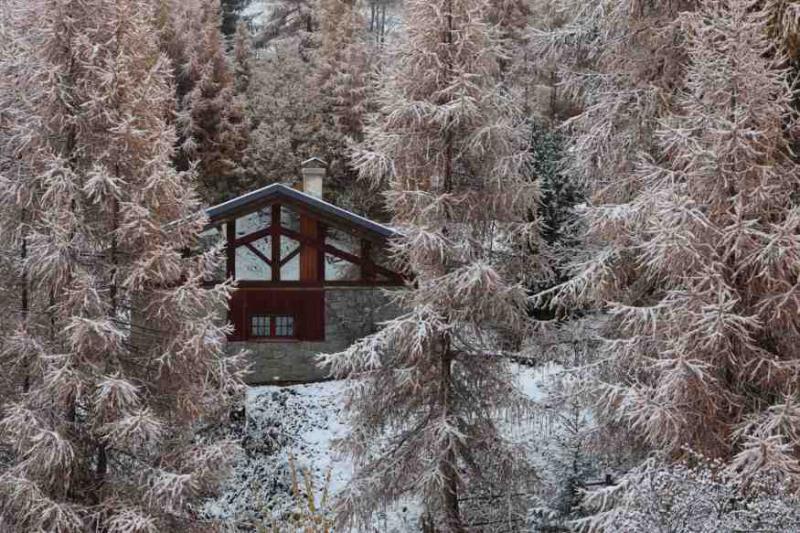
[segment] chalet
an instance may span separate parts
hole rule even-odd
[[[229,319],[235,328],[229,340],[232,349],[246,348],[250,352],[253,368],[250,383],[294,383],[325,379],[326,373],[315,365],[315,354],[343,350],[357,339],[375,331],[378,323],[395,315],[386,289],[404,286],[403,277],[387,265],[387,242],[397,234],[393,229],[322,200],[326,163],[315,158],[302,163],[302,190],[282,184],[273,184],[207,209],[209,224],[203,236],[208,239],[223,239],[226,251],[225,276],[234,278],[238,284],[229,305]]]

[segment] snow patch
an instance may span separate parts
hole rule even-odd
[[[232,531],[251,531],[281,523],[296,510],[298,504],[292,492],[292,474],[290,458],[294,461],[303,494],[302,472],[307,471],[311,477],[317,506],[321,504],[321,496],[327,486],[329,504],[347,484],[353,473],[352,465],[348,459],[336,453],[333,448],[334,440],[346,436],[347,430],[341,419],[347,381],[330,381],[289,387],[265,386],[248,388],[244,413],[225,430],[229,437],[241,443],[244,452],[221,496],[204,507],[206,517],[222,520]],[[372,531],[395,532],[417,531],[420,506],[414,502],[408,501],[376,515]],[[532,367],[514,363],[511,370],[520,391],[533,400],[540,400],[545,396],[544,388],[547,378],[560,368],[555,365]],[[518,438],[527,433],[519,426],[510,425],[508,429]]]

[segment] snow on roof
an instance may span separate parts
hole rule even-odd
[[[311,165],[314,164],[317,166],[325,167],[327,166],[327,162],[318,157],[313,157],[306,160],[301,163],[301,167],[306,167]]]
[[[212,222],[234,212],[240,211],[252,204],[254,207],[273,197],[284,198],[306,205],[313,211],[317,211],[350,223],[387,238],[398,236],[397,231],[387,226],[378,223],[367,218],[280,183],[276,183],[248,193],[206,209],[206,214]]]

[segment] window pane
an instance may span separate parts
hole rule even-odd
[[[254,337],[268,337],[271,335],[270,328],[271,317],[267,316],[251,316],[251,335]]]
[[[236,248],[236,280],[261,281],[271,281],[271,267],[244,245]],[[251,244],[262,253],[269,248],[269,244],[262,239]],[[265,253],[266,256],[269,257],[269,253]]]
[[[281,226],[295,232],[300,232],[300,217],[298,213],[285,205],[281,205]]]
[[[300,255],[299,253],[281,267],[281,281],[300,281]],[[282,261],[300,247],[300,243],[299,242],[284,236],[281,236],[281,254]]]
[[[328,228],[326,235],[326,244],[330,245],[342,251],[356,256],[360,256],[360,240],[356,237],[350,234],[335,228]]]
[[[281,337],[290,337],[294,336],[294,318],[290,316],[279,316],[274,318],[276,322],[275,327],[275,332],[276,336]]]
[[[359,266],[341,258],[330,254],[325,254],[325,279],[331,281],[355,281],[361,279],[361,274]],[[330,245],[341,251],[356,256],[361,256],[360,242],[359,239],[350,234],[334,228],[329,228],[326,234],[326,244]]]
[[[260,230],[265,229],[271,225],[271,209],[269,206],[237,219],[236,222],[236,233],[237,237],[242,237]]]
[[[356,281],[360,279],[360,267],[357,265],[345,260],[329,254],[325,254],[325,279],[329,281]]]

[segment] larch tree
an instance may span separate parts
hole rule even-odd
[[[318,28],[319,22],[316,11],[319,3],[314,0],[277,0],[270,8],[269,14],[264,23],[262,29],[257,36],[256,42],[258,46],[265,46],[275,40],[291,37],[301,36],[301,42]]]
[[[243,192],[241,160],[248,144],[249,125],[246,119],[244,97],[237,94],[236,79],[225,49],[225,44],[220,28],[220,0],[204,2],[195,0],[178,7],[184,18],[178,30],[185,45],[185,64],[175,65],[185,80],[185,94],[179,103],[178,128],[180,139],[179,169],[188,169],[191,164],[195,164],[200,185],[200,192],[205,200],[211,203],[222,201]]]
[[[497,82],[505,46],[487,21],[489,3],[479,0],[407,0],[405,33],[382,92],[380,117],[367,128],[365,141],[354,160],[362,175],[388,181],[387,206],[401,235],[394,245],[395,258],[413,280],[396,300],[407,312],[344,352],[321,357],[336,376],[351,378],[346,405],[351,431],[341,444],[357,465],[354,478],[339,500],[339,520],[343,523],[365,522],[372,513],[406,497],[420,499],[432,526],[446,531],[463,531],[467,525],[459,501],[467,493],[511,494],[516,481],[515,468],[524,469],[524,460],[517,458],[492,417],[506,409],[525,409],[525,398],[515,389],[503,351],[507,335],[527,327],[525,282],[541,273],[544,256],[527,256],[527,244],[543,250],[536,216],[536,183],[524,177],[529,158],[525,127],[521,127],[518,112]]]
[[[607,300],[620,300],[618,279],[633,279],[637,264],[626,233],[616,228],[587,227],[595,212],[611,220],[633,202],[643,187],[635,172],[636,163],[645,153],[656,157],[655,133],[661,120],[671,109],[684,77],[686,58],[679,18],[680,12],[693,10],[697,2],[690,0],[651,3],[638,0],[606,0],[570,1],[537,8],[546,16],[531,32],[530,51],[533,57],[540,56],[543,64],[554,67],[561,109],[570,108],[569,117],[561,126],[570,141],[565,148],[562,170],[574,184],[578,195],[587,200],[576,214],[574,226],[579,242],[565,249],[566,255],[559,255],[562,275],[572,278],[569,284],[556,290],[541,292],[535,304],[545,308],[556,293],[565,311],[602,308]],[[630,426],[607,421],[599,427],[606,434],[598,441],[612,447],[629,442],[638,454],[642,443],[629,434]],[[589,363],[584,370],[594,378],[614,380],[614,371]],[[617,335],[616,324],[604,321],[603,336],[613,338]],[[648,287],[632,286],[631,300],[648,291]],[[588,320],[595,320],[595,313],[587,313]],[[560,111],[551,117],[558,121]],[[621,455],[623,450],[608,450]]]
[[[765,12],[747,0],[707,0],[698,12],[681,15],[681,43],[688,65],[679,94],[652,134],[649,153],[639,149],[638,161],[614,183],[596,182],[593,203],[585,212],[589,243],[597,243],[596,254],[560,292],[564,300],[607,306],[615,328],[603,351],[605,383],[599,387],[599,408],[608,421],[629,426],[638,437],[669,459],[683,458],[688,449],[726,461],[731,469],[749,477],[769,470],[792,484],[800,480],[800,400],[796,394],[800,363],[797,353],[800,300],[797,291],[799,256],[797,197],[800,171],[791,147],[799,129],[792,105],[795,95],[784,60],[769,37]],[[606,196],[605,190],[627,187],[627,198]]]
[[[507,57],[500,60],[501,68],[505,73],[507,78],[517,73],[509,72],[509,67],[524,68],[525,64],[518,56],[525,49],[524,45],[529,21],[532,11],[532,2],[528,0],[491,0],[487,17],[489,22],[495,26],[500,38],[506,39],[508,48]]]
[[[565,125],[572,134],[573,141],[569,172],[580,181],[589,185],[609,203],[622,203],[636,191],[637,183],[635,179],[626,179],[639,155],[653,149],[653,135],[659,120],[669,109],[683,76],[685,52],[681,46],[680,31],[677,21],[679,13],[693,9],[697,2],[693,0],[679,0],[667,2],[648,2],[641,0],[569,0],[555,6],[549,16],[556,18],[560,15],[567,21],[555,27],[532,32],[532,54],[539,54],[559,67],[558,75],[563,97],[578,99],[580,112]]]
[[[19,98],[3,131],[3,149],[25,172],[2,171],[3,240],[16,250],[17,275],[2,279],[3,289],[12,291],[17,305],[14,334],[2,338],[0,358],[3,368],[22,370],[13,384],[15,393],[0,411],[0,444],[10,449],[9,463],[0,469],[0,523],[14,531],[141,533],[209,530],[198,518],[198,505],[224,477],[235,447],[230,443],[196,435],[196,431],[219,420],[242,394],[241,359],[224,353],[225,329],[218,316],[231,290],[227,284],[209,289],[203,287],[218,259],[217,254],[189,255],[204,224],[191,174],[175,172],[172,163],[176,135],[166,119],[175,107],[169,64],[159,52],[153,3],[128,0],[29,0],[6,4],[12,11],[19,56],[15,65],[17,85],[0,82],[0,100],[9,101],[9,89]],[[12,225],[6,216],[6,209],[27,214]],[[5,55],[1,69],[10,68]]]
[[[352,150],[363,138],[365,120],[374,103],[375,80],[371,75],[374,61],[377,50],[368,43],[366,23],[356,0],[324,0],[319,3],[319,37],[320,45],[316,55],[316,71],[314,83],[316,87],[322,114],[319,118],[335,136],[335,142],[330,144],[327,153],[320,154],[329,164],[330,189],[336,192],[336,202],[354,210],[379,216],[381,204],[379,195],[370,193],[370,185],[367,181],[358,179],[358,173],[351,164],[350,157]]]
[[[27,137],[18,133],[35,129],[35,124],[28,101],[20,97],[22,93],[21,80],[27,71],[24,55],[24,43],[18,37],[19,28],[15,25],[19,15],[18,6],[10,5],[0,13],[0,98],[0,187],[4,190],[14,190],[17,195],[5,195],[0,198],[0,253],[0,274],[5,281],[0,288],[0,350],[4,341],[25,331],[28,317],[29,279],[23,264],[27,254],[29,223],[33,213],[25,207],[37,192],[33,185],[23,188],[13,187],[14,182],[29,174],[25,159],[19,157],[25,148]],[[7,368],[0,380],[0,406],[16,398],[23,390],[29,361],[20,361],[19,365]]]
[[[251,88],[249,95],[248,117],[252,127],[249,146],[245,154],[244,164],[247,170],[247,183],[264,184],[265,180],[276,181],[291,181],[299,176],[301,162],[310,157],[329,154],[340,139],[325,117],[322,104],[315,86],[315,63],[304,60],[298,49],[303,46],[295,37],[270,42],[269,50],[253,61]],[[326,192],[330,192],[331,187],[326,187]]]
[[[366,107],[369,69],[366,43],[364,39],[365,23],[355,0],[323,0],[320,4],[320,44],[318,64],[318,81],[321,95],[326,101],[338,132],[345,137],[359,142],[363,131],[363,122],[367,111]]]
[[[247,21],[240,21],[237,27],[233,39],[233,58],[232,58],[235,81],[236,93],[242,95],[246,95],[249,88],[252,75],[252,65],[253,57],[252,36]]]

